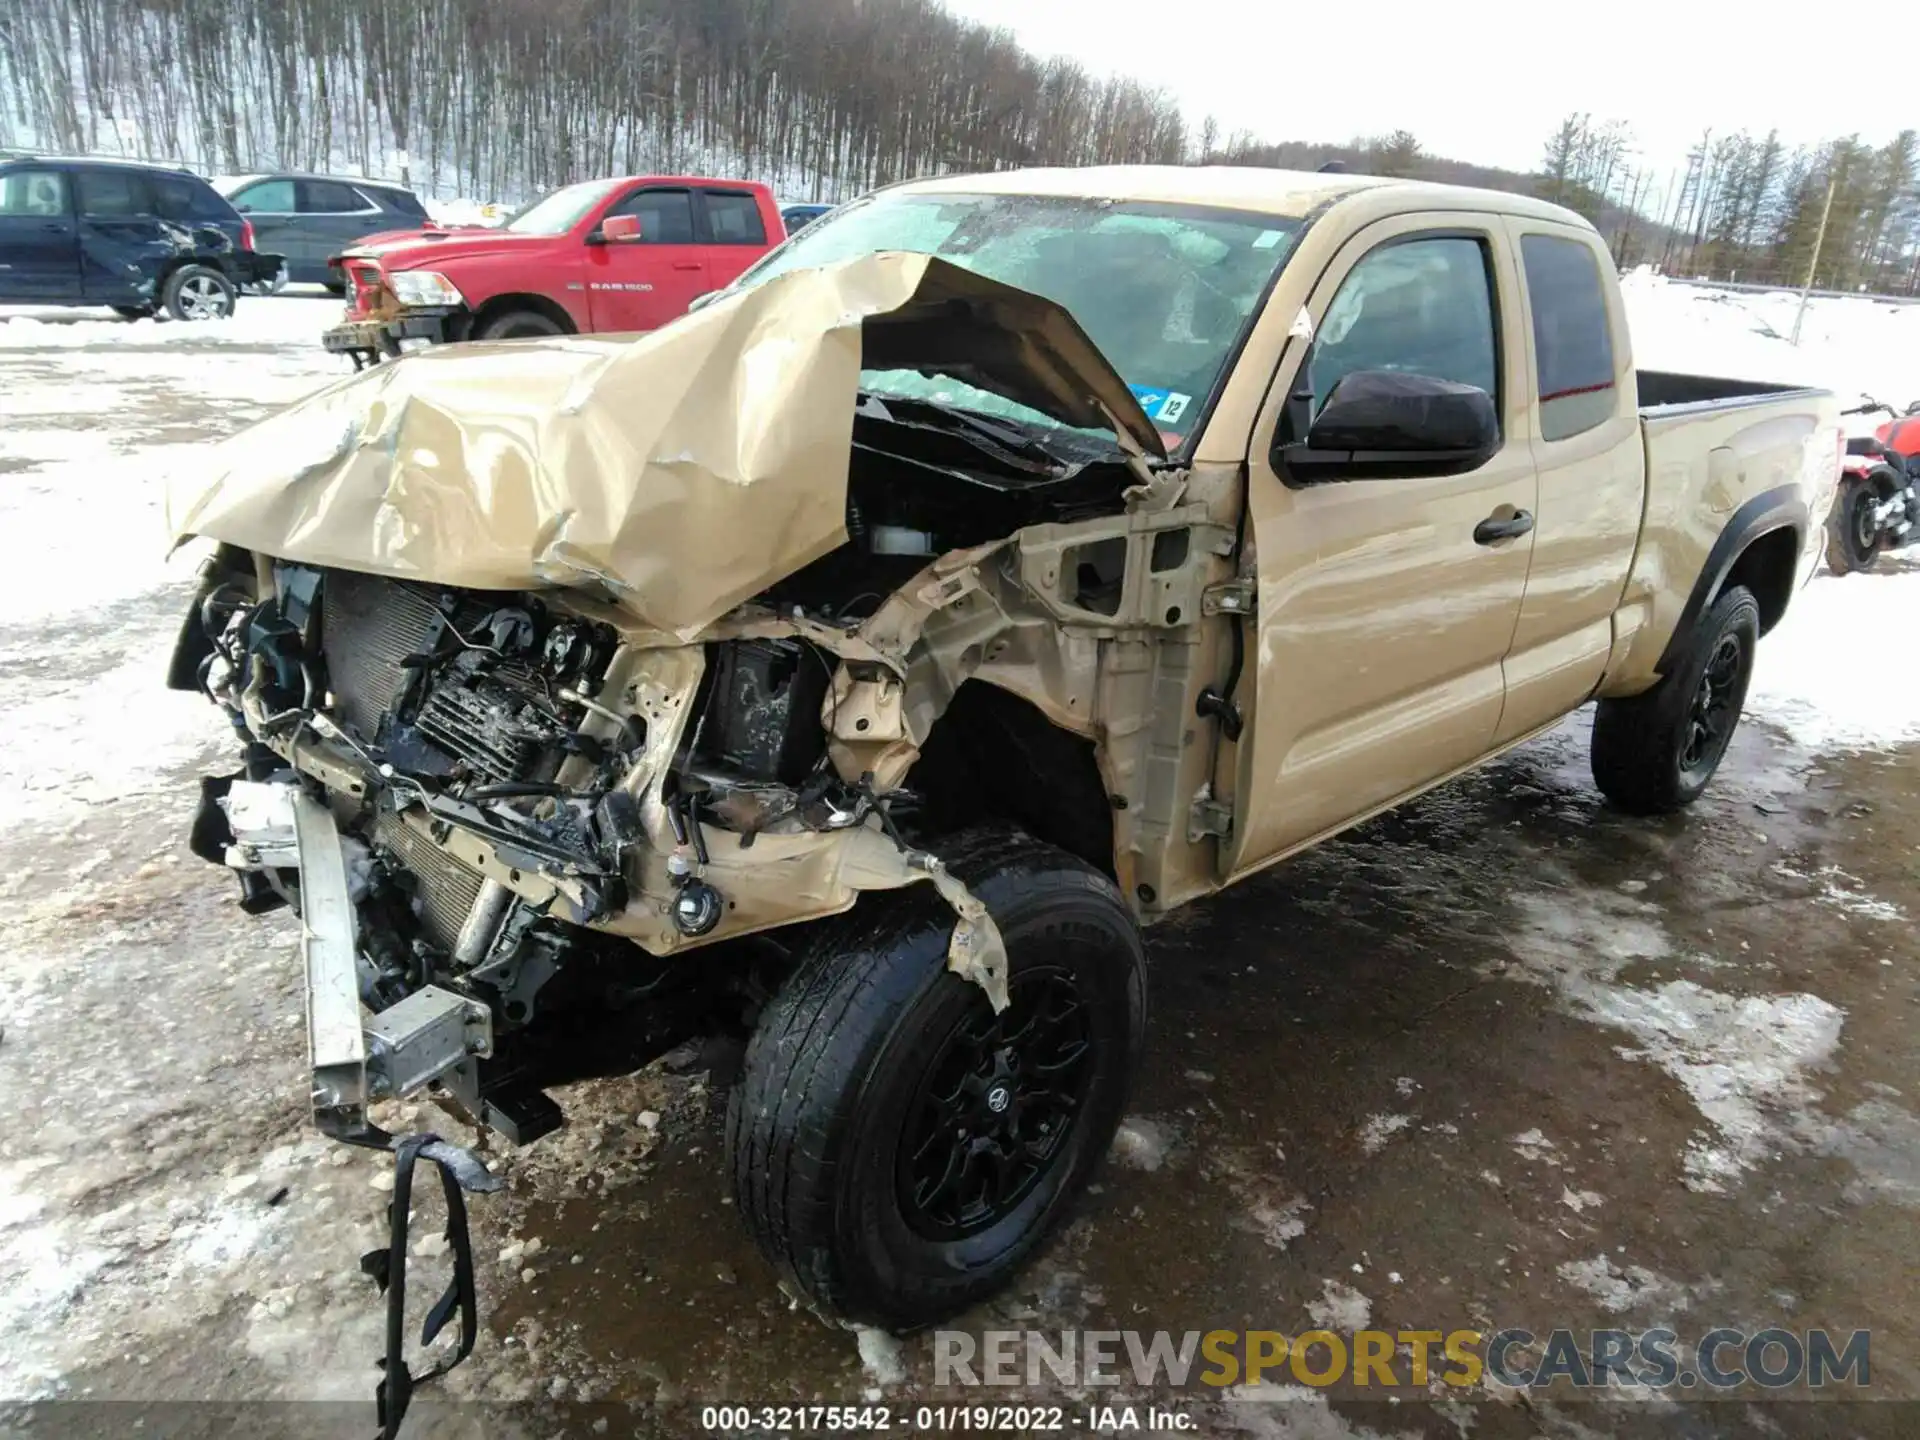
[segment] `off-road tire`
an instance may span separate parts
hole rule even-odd
[[[552,336],[564,333],[562,326],[548,316],[532,310],[519,309],[506,311],[490,318],[475,330],[472,338],[476,340],[492,340]]]
[[[190,264],[182,266],[169,274],[162,289],[161,304],[167,316],[180,321],[230,318],[236,306],[238,289],[224,273],[210,266]]]
[[[1086,1011],[1085,1088],[1047,1163],[1026,1193],[1009,1193],[1004,1214],[989,1213],[976,1234],[940,1238],[903,1187],[909,1136],[930,1133],[919,1108],[949,1045],[995,1017],[981,987],[946,969],[954,914],[929,883],[871,895],[809,938],[785,984],[760,1017],[729,1105],[727,1132],[735,1204],[787,1288],[825,1315],[905,1332],[948,1318],[1004,1286],[1059,1224],[1112,1142],[1142,1050],[1146,1007],[1141,935],[1113,882],[1081,860],[1017,832],[998,829],[961,834],[936,847],[951,869],[991,911],[1007,944],[1015,1016],[1026,986],[1058,985],[1064,973]]]
[[[1614,805],[1633,815],[1669,814],[1695,801],[1715,773],[1736,728],[1750,681],[1759,637],[1759,606],[1749,589],[1734,585],[1721,594],[1696,624],[1693,641],[1678,664],[1655,688],[1632,698],[1600,700],[1595,717],[1591,749],[1592,774],[1600,790]],[[1687,759],[1710,667],[1717,670],[1728,645],[1737,646],[1733,672],[1718,705],[1726,725],[1692,764]]]
[[[1842,481],[1827,522],[1825,552],[1828,569],[1836,576],[1869,570],[1874,567],[1882,550],[1877,543],[1861,544],[1859,519],[1861,507],[1874,504],[1877,490],[1870,478],[1859,479],[1849,478]]]

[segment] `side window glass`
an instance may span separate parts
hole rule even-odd
[[[23,169],[12,171],[0,177],[0,215],[45,218],[65,218],[69,213],[66,176],[60,171]]]
[[[334,214],[355,212],[369,208],[368,204],[352,187],[329,181],[302,181],[297,183],[298,208],[301,213]]]
[[[734,192],[706,191],[705,204],[713,242],[719,244],[745,244],[762,245],[766,243],[766,233],[758,204],[753,195]]]
[[[190,181],[185,177],[154,175],[151,180],[155,211],[162,218],[184,222],[207,212],[208,208]]]
[[[232,198],[232,204],[241,213],[289,214],[295,212],[294,183],[289,180],[267,180],[245,188]]]
[[[76,177],[80,214],[100,218],[127,218],[149,213],[145,188],[140,176],[129,172],[107,171],[80,171]]]
[[[1433,237],[1384,244],[1364,257],[1346,276],[1321,322],[1305,371],[1313,396],[1313,413],[1317,416],[1341,378],[1361,370],[1390,370],[1424,375],[1480,388],[1499,401],[1496,331],[1486,249],[1479,240],[1457,237]]]
[[[1614,350],[1603,285],[1596,257],[1590,246],[1565,237],[1531,234],[1521,237],[1522,258],[1531,308],[1542,438],[1549,441],[1575,436],[1604,422],[1616,409]]]
[[[607,215],[634,215],[641,221],[640,244],[691,244],[694,240],[691,191],[681,190],[645,190],[629,195],[608,209]]]

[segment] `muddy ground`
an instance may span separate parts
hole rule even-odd
[[[1015,1288],[956,1328],[1157,1330],[1674,1328],[1684,1343],[1715,1327],[1871,1330],[1871,1386],[1705,1406],[1691,1395],[1462,1397],[1405,1388],[1393,1402],[1296,1386],[1282,1371],[1253,1391],[1024,1388],[990,1398],[1061,1399],[1083,1423],[1085,1402],[1153,1401],[1210,1435],[1920,1434],[1920,1359],[1920,951],[1911,928],[1920,840],[1920,746],[1819,751],[1752,717],[1711,794],[1687,816],[1646,823],[1607,810],[1586,778],[1584,715],[1495,764],[1151,932],[1152,1048],[1120,1145],[1075,1222]],[[240,915],[232,881],[185,851],[197,773],[227,763],[212,708],[159,687],[189,568],[159,561],[158,476],[209,439],[339,372],[302,334],[279,345],[106,340],[0,348],[0,527],[10,554],[0,591],[0,1432],[213,1432],[370,1434],[380,1315],[355,1259],[381,1241],[384,1167],[314,1137],[305,1116],[303,1018],[290,921]],[[570,1129],[500,1161],[511,1188],[473,1207],[486,1324],[474,1359],[417,1407],[418,1434],[698,1433],[700,1402],[871,1402],[909,1409],[933,1393],[932,1343],[837,1331],[789,1304],[730,1214],[721,1159],[725,1071],[684,1055],[637,1077],[563,1092]],[[141,1402],[140,1407],[24,1406],[36,1399]]]

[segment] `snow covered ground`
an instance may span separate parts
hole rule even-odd
[[[1798,347],[1789,342],[1800,299],[1792,292],[1739,293],[1667,279],[1637,270],[1623,280],[1636,366],[1759,380],[1803,383],[1834,389],[1848,405],[1864,393],[1901,409],[1920,399],[1920,303],[1898,304],[1863,298],[1810,300]]]
[[[1125,1326],[1178,1286],[1215,1311],[1303,1323],[1334,1302],[1413,1317],[1401,1283],[1442,1309],[1472,1287],[1476,1305],[1511,1304],[1502,1237],[1569,1246],[1532,1269],[1540,1305],[1595,1304],[1601,1320],[1742,1284],[1717,1261],[1669,1248],[1629,1217],[1686,1203],[1736,1207],[1776,1189],[1792,1215],[1829,1214],[1840,1196],[1749,1176],[1797,1147],[1846,1162],[1851,1196],[1920,1203],[1899,1154],[1920,1069],[1875,1023],[1911,1013],[1904,962],[1913,901],[1896,878],[1920,819],[1911,745],[1920,739],[1919,568],[1889,563],[1881,573],[1815,580],[1765,644],[1726,786],[1669,828],[1613,825],[1590,794],[1578,721],[1502,763],[1502,788],[1458,782],[1417,809],[1440,843],[1380,827],[1155,934],[1154,955],[1187,1047],[1149,1080],[1127,1137],[1153,1136],[1152,1160],[1112,1171],[1110,1210],[1062,1243],[999,1322],[1085,1324],[1110,1295]],[[300,1112],[299,999],[285,962],[286,925],[249,923],[181,844],[196,772],[226,758],[212,708],[159,686],[194,555],[166,556],[161,483],[220,437],[346,373],[316,342],[338,302],[248,296],[225,325],[124,322],[100,312],[0,309],[0,1028],[0,1400],[34,1394],[324,1396],[367,1394],[378,1320],[351,1261],[377,1234],[381,1194],[372,1162],[314,1141]],[[647,1395],[840,1397],[923,1373],[919,1351],[874,1352],[790,1314],[716,1212],[711,1130],[698,1084],[652,1078],[568,1098],[576,1128],[507,1162],[516,1194],[477,1213],[488,1305],[511,1316],[457,1393]],[[1920,308],[1816,300],[1799,350],[1787,345],[1793,297],[1732,295],[1636,275],[1626,286],[1638,363],[1920,399]],[[1184,973],[1225,956],[1267,958],[1285,956],[1247,1012],[1292,1016],[1302,1033],[1333,1034],[1345,1090],[1274,1128],[1209,1099],[1274,1081],[1302,1047],[1262,1041]],[[1472,973],[1510,997],[1475,1013],[1450,990],[1422,997],[1458,1026],[1375,1034],[1332,999],[1363,991],[1384,1013],[1427,977]],[[1771,1315],[1798,1261],[1769,1270],[1757,1213],[1727,1207],[1688,1222],[1753,1268],[1745,1304]],[[1647,1117],[1671,1167],[1591,1137],[1611,1107],[1665,1078],[1671,1114]],[[1529,1047],[1553,1024],[1580,1064],[1527,1073]],[[1422,1249],[1403,1218],[1455,1206],[1463,1220]],[[1494,1067],[1456,1104],[1437,1054]],[[639,1177],[675,1144],[686,1159],[679,1190]],[[1879,809],[1871,843],[1840,829],[1847,804]],[[1852,1065],[1847,1105],[1827,1098],[1830,1071]],[[1239,1236],[1168,1250],[1151,1235]],[[1483,1258],[1462,1237],[1483,1227],[1497,1239]],[[674,1326],[699,1338],[658,1359]],[[1339,965],[1312,970],[1316,934]],[[1420,966],[1371,971],[1411,949]],[[583,1288],[605,1266],[613,1294]]]

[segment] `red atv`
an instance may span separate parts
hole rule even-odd
[[[1826,557],[1829,569],[1836,575],[1873,568],[1880,553],[1920,542],[1920,400],[1909,405],[1904,415],[1870,397],[1864,404],[1842,412],[1849,415],[1883,412],[1891,418],[1870,437],[1849,438],[1843,460],[1840,484],[1828,522]]]

